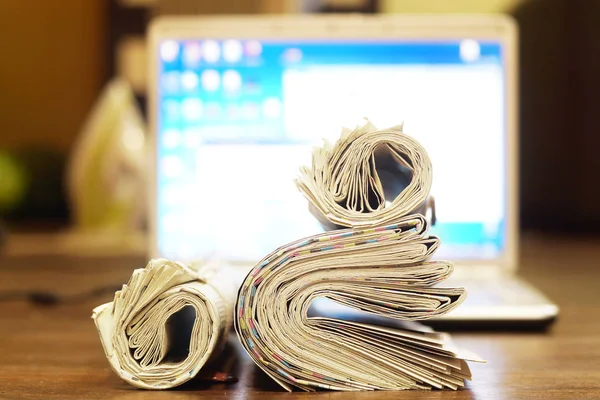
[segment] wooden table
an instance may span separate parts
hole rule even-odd
[[[561,306],[560,318],[550,331],[545,333],[454,333],[458,345],[474,350],[488,360],[488,365],[472,364],[474,380],[468,384],[468,389],[459,391],[334,393],[330,392],[289,394],[270,381],[241,350],[234,338],[230,339],[234,372],[239,378],[239,383],[229,384],[195,381],[174,390],[158,392],[138,390],[121,381],[109,368],[90,316],[93,307],[112,298],[107,295],[69,305],[50,307],[35,306],[21,301],[0,302],[0,399],[112,399],[116,400],[226,398],[238,399],[313,398],[332,400],[341,399],[507,399],[600,399],[600,240],[583,240],[532,237],[524,239],[521,257],[522,274]],[[44,289],[66,294],[84,291],[100,285],[126,282],[133,268],[146,265],[142,256],[101,257],[45,256],[37,255],[33,257],[5,257],[0,260],[0,291],[12,289]]]

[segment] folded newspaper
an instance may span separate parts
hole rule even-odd
[[[395,222],[398,218],[413,213],[425,214],[426,209],[433,207],[433,199],[429,197],[432,180],[432,166],[427,152],[414,138],[402,133],[402,125],[387,129],[379,130],[367,120],[364,125],[352,130],[344,129],[340,138],[334,145],[326,141],[322,148],[316,148],[313,153],[312,167],[303,167],[299,178],[296,182],[298,188],[310,202],[312,212],[326,228],[339,227],[359,227],[381,225]]]
[[[399,128],[377,131],[368,125],[351,132],[346,131],[337,144],[314,151],[313,169],[304,169],[298,186],[327,221],[352,228],[327,232],[290,243],[270,253],[250,271],[238,292],[234,323],[240,341],[256,364],[288,391],[295,387],[308,391],[319,389],[344,390],[387,390],[443,388],[458,389],[472,376],[466,361],[483,361],[475,355],[455,348],[446,334],[370,324],[325,316],[308,316],[308,310],[314,299],[323,298],[369,314],[405,321],[425,320],[451,311],[463,301],[466,292],[461,288],[441,288],[436,286],[452,273],[453,267],[450,262],[429,260],[440,244],[439,238],[427,235],[428,222],[422,214],[410,214],[422,208],[428,198],[431,181],[431,166],[425,150],[413,139],[403,134]],[[411,171],[411,181],[391,204],[385,205],[384,189],[377,175],[375,164],[380,145],[398,165]]]
[[[233,307],[237,287],[227,269],[210,264],[198,266],[188,266],[163,259],[153,259],[144,269],[136,269],[129,281],[121,290],[116,292],[114,301],[94,308],[93,317],[107,358],[112,368],[122,379],[135,386],[148,389],[163,389],[177,386],[196,376],[202,367],[220,354],[232,325]]]

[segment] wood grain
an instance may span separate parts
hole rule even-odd
[[[53,307],[41,307],[18,301],[0,303],[0,399],[112,399],[116,400],[220,398],[227,399],[274,399],[315,398],[331,400],[364,399],[600,399],[600,292],[597,288],[600,280],[600,239],[572,239],[529,237],[524,240],[521,258],[523,275],[557,302],[561,308],[560,318],[551,330],[545,333],[475,333],[453,333],[458,345],[474,350],[488,360],[488,364],[472,366],[474,378],[466,390],[421,392],[368,392],[355,394],[326,392],[312,394],[284,392],[260,371],[244,353],[232,335],[228,349],[230,354],[217,369],[229,366],[240,381],[232,384],[211,383],[197,379],[175,390],[156,392],[136,389],[121,381],[109,368],[90,317],[93,306],[111,299],[109,295],[72,304]],[[35,256],[0,258],[0,291],[19,289],[37,289],[52,290],[63,294],[76,293],[101,285],[126,282],[133,268],[144,266],[145,260],[137,256],[101,257]]]

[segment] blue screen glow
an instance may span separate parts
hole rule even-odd
[[[159,48],[157,151],[157,224],[159,253],[167,258],[186,259],[217,255],[240,261],[256,261],[273,249],[292,240],[320,232],[321,228],[307,210],[307,203],[292,183],[300,166],[310,164],[310,149],[325,138],[334,142],[342,125],[351,126],[366,116],[382,128],[404,122],[404,130],[422,143],[432,159],[434,170],[432,193],[436,200],[438,222],[431,230],[443,240],[439,253],[451,259],[495,258],[502,252],[505,241],[505,165],[504,76],[502,46],[498,43],[472,40],[440,41],[306,41],[204,40],[164,40]]]

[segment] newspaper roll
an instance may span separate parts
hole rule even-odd
[[[333,146],[326,141],[322,148],[316,148],[313,153],[312,167],[302,167],[299,179],[295,180],[298,188],[310,202],[311,211],[328,230],[337,227],[364,227],[389,224],[397,221],[400,217],[417,212],[424,214],[424,208],[432,206],[428,201],[432,180],[432,165],[425,149],[415,140],[402,132],[402,125],[379,131],[372,123],[368,122],[354,130],[344,129],[340,138]]]
[[[122,379],[135,386],[148,389],[163,389],[175,387],[193,378],[207,362],[218,355],[223,347],[232,323],[232,312],[236,288],[225,270],[209,265],[197,269],[164,259],[154,259],[143,269],[136,269],[129,281],[121,290],[116,292],[114,301],[94,308],[92,317],[95,323],[107,358],[112,368]]]
[[[238,293],[234,325],[240,341],[257,365],[288,391],[294,386],[309,391],[321,388],[336,390],[346,390],[460,388],[471,375],[465,359],[480,360],[475,356],[465,355],[454,349],[444,334],[387,328],[328,317],[308,317],[307,312],[313,299],[323,297],[364,312],[406,321],[423,320],[447,313],[460,304],[465,295],[464,289],[432,287],[452,274],[453,265],[444,261],[426,261],[439,245],[439,238],[427,236],[427,222],[421,214],[401,218],[394,224],[363,229],[347,229],[324,233],[288,244],[274,251],[257,264],[245,279]]]

